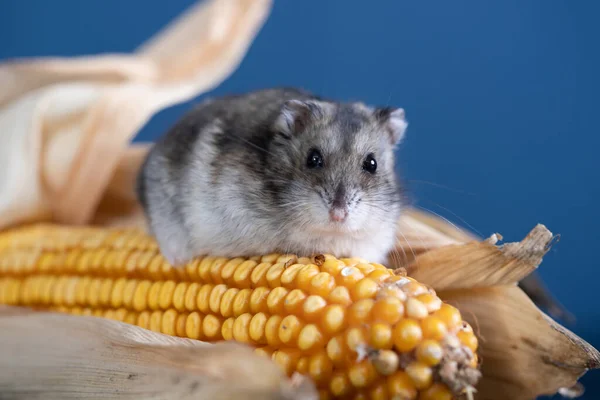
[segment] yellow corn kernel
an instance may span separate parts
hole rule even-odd
[[[231,285],[234,283],[233,277],[235,272],[239,265],[240,265],[246,260],[242,258],[235,258],[228,261],[223,267],[221,271],[221,277],[226,284]]]
[[[208,283],[212,283],[212,280],[210,274],[210,268],[214,259],[214,257],[205,257],[200,260],[200,262],[198,266],[198,276],[201,282]]]
[[[252,342],[250,337],[249,332],[250,323],[252,319],[252,315],[250,313],[246,313],[236,318],[233,327],[233,337],[236,341],[244,343]]]
[[[114,280],[109,278],[107,278],[102,281],[102,284],[100,288],[99,303],[101,306],[105,307],[110,305],[112,289],[113,288]],[[65,300],[67,302],[71,302],[66,299]],[[65,290],[68,292],[68,289]]]
[[[197,312],[193,312],[188,315],[186,322],[186,336],[192,339],[200,339],[202,336],[202,316]],[[163,317],[164,320],[164,314]]]
[[[203,284],[198,291],[196,299],[196,305],[199,311],[204,314],[208,314],[210,311],[210,298],[214,285],[210,284]]]
[[[149,328],[150,312],[148,311],[142,311],[138,316],[137,325],[143,328],[147,329]]]
[[[391,326],[389,324],[381,323],[376,323],[371,325],[370,332],[370,337],[369,341],[370,345],[377,349],[391,349],[393,346],[393,334]]]
[[[307,297],[303,304],[303,310],[302,308],[304,318],[309,321],[316,321],[321,316],[325,309],[327,302],[321,297],[316,295],[312,295]]]
[[[392,374],[396,372],[398,368],[399,364],[399,358],[397,353],[393,351],[389,350],[380,350],[373,358],[373,364],[376,370],[381,374],[387,376]]]
[[[376,269],[373,265],[369,263],[365,260],[362,260],[364,261],[355,265],[354,266],[358,269],[366,276],[372,272]]]
[[[401,352],[407,352],[412,350],[418,345],[422,338],[422,333],[420,325],[417,321],[409,319],[403,319],[395,326],[393,334],[394,338],[394,347]]]
[[[285,299],[283,304],[285,313],[289,314],[298,315],[300,314],[303,306],[304,301],[307,296],[302,290],[298,289],[292,289],[287,295]]]
[[[416,399],[418,394],[417,388],[415,386],[412,380],[405,371],[398,371],[387,379],[388,393],[392,398],[407,399]]]
[[[267,343],[266,334],[266,325],[268,318],[266,314],[262,313],[256,313],[252,318],[250,322],[249,329],[249,335],[252,340],[258,343],[264,344]]]
[[[352,266],[347,266],[341,270],[337,277],[338,285],[344,286],[348,288],[351,292],[357,282],[364,278],[364,274],[357,268]]]
[[[406,302],[406,315],[407,317],[420,320],[428,316],[429,312],[426,306],[421,302],[415,298],[409,298]]]
[[[185,296],[188,286],[189,286],[187,282],[179,282],[176,287],[173,293],[173,305],[175,309],[181,312],[185,311]]]
[[[270,288],[276,288],[281,287],[280,279],[285,267],[283,263],[276,263],[269,268],[266,273],[266,277],[267,283]]]
[[[464,345],[470,349],[474,352],[477,350],[478,344],[478,340],[474,334],[473,332],[463,331],[461,331],[457,333],[457,337],[463,345]]]
[[[186,323],[188,315],[188,313],[179,313],[175,321],[175,335],[182,337],[185,337],[186,329]],[[217,336],[215,336],[219,339],[221,338]]]
[[[310,282],[310,286],[309,293],[326,298],[335,287],[335,278],[326,272],[320,272],[313,276]]]
[[[321,271],[325,272],[335,277],[340,273],[343,268],[345,268],[345,264],[339,260],[335,259],[329,259],[325,261],[321,267]]]
[[[221,331],[222,319],[211,314],[205,316],[203,320],[202,326],[202,330],[207,339],[216,340],[221,338]]]
[[[308,373],[310,358],[309,356],[302,356],[298,361],[296,365],[296,372],[303,375],[308,375]]]
[[[325,339],[323,335],[318,326],[314,324],[308,324],[302,328],[299,334],[298,341],[298,348],[305,351],[314,349],[324,344]]]
[[[377,377],[377,372],[371,362],[365,360],[361,362],[351,365],[348,371],[349,379],[353,386],[357,388],[364,388],[370,385]]]
[[[274,351],[272,347],[264,346],[266,347],[259,347],[255,349],[255,353],[265,357],[272,358],[272,355]]]
[[[367,275],[368,278],[374,281],[379,284],[382,284],[391,274],[391,272],[387,270],[383,270],[377,269]]]
[[[99,304],[100,290],[102,282],[100,278],[96,278],[91,280],[90,286],[88,296],[87,295],[89,305],[96,308]],[[133,280],[128,282],[128,285],[125,286],[125,291],[123,300],[123,304],[127,307],[131,307],[131,302],[133,298],[133,295],[137,281]],[[55,281],[54,294],[59,290],[60,278]]]
[[[336,367],[342,367],[349,363],[350,356],[350,352],[347,347],[344,337],[340,336],[337,336],[330,339],[327,344],[326,349],[328,356],[332,361]]]
[[[416,297],[416,299],[422,302],[426,307],[429,312],[434,312],[440,309],[442,304],[442,301],[438,297],[433,295],[430,293],[426,293],[420,295]]]
[[[322,324],[324,331],[328,334],[335,334],[343,330],[346,326],[346,311],[344,307],[337,304],[333,304],[326,307],[323,313],[322,318]]]
[[[150,281],[141,281],[137,286],[134,293],[133,300],[133,310],[140,312],[146,310],[148,305],[147,301],[148,297],[148,293],[152,285]]]
[[[161,332],[170,335],[177,335],[177,322],[179,315],[176,310],[172,309],[168,309],[163,313],[163,317],[161,323]],[[186,320],[186,326],[187,324],[187,318]]]
[[[221,271],[223,267],[228,260],[226,258],[221,257],[214,259],[214,260],[210,266],[210,277],[212,278],[212,282],[218,285],[223,283],[223,280],[221,276]]]
[[[349,329],[346,333],[346,337],[345,338],[346,344],[351,351],[355,352],[359,352],[361,348],[366,348],[368,342],[367,335],[365,331],[365,328],[361,327],[354,327]]]
[[[246,288],[238,291],[233,301],[233,306],[232,310],[235,317],[239,316],[245,313],[250,312],[250,297],[252,293],[252,289]]]
[[[272,315],[274,316],[269,317],[264,327],[265,331],[265,336],[267,343],[271,346],[277,346],[281,344],[279,337],[279,328],[283,318],[277,315]]]
[[[332,290],[328,297],[329,302],[336,304],[339,304],[344,306],[348,306],[353,303],[348,289],[342,286],[338,286]]]
[[[164,310],[168,309],[172,306],[172,302],[173,294],[177,285],[175,281],[167,281],[163,283],[159,296],[159,307]]]
[[[443,321],[439,318],[435,316],[431,315],[421,321],[421,326],[423,337],[436,340],[441,340],[447,333],[447,327]]]
[[[218,284],[212,288],[209,299],[209,306],[210,312],[215,313],[219,313],[221,304],[221,300],[224,294],[227,290],[227,286],[224,284]]]
[[[371,400],[387,400],[388,398],[387,385],[385,381],[381,381],[377,383],[373,385],[372,385],[368,392],[368,398]]]
[[[298,273],[296,276],[296,286],[300,289],[306,292],[309,292],[311,288],[311,283],[314,276],[320,272],[318,268],[314,265],[310,264],[306,265],[298,271]]]
[[[347,375],[344,371],[335,371],[329,383],[329,389],[332,394],[337,397],[342,397],[348,394],[352,390],[352,386],[349,379]]]
[[[266,303],[269,313],[274,314],[283,314],[284,310],[284,303],[285,299],[288,294],[288,290],[283,287],[274,287],[271,291],[267,297]]]
[[[352,297],[355,301],[357,300],[371,298],[375,297],[379,288],[379,286],[377,282],[369,278],[364,278],[359,281],[352,289]]]
[[[435,383],[427,389],[420,394],[419,400],[452,400],[453,396],[449,389],[444,385],[439,383]]]
[[[250,302],[249,304],[251,313],[268,312],[267,302],[267,298],[271,290],[263,286],[258,288],[254,289],[250,297]]]
[[[158,310],[151,312],[149,323],[149,329],[156,332],[161,332],[162,320],[163,311]],[[115,312],[115,316],[117,320],[119,318],[118,317]]]
[[[289,315],[283,318],[279,326],[278,335],[281,342],[286,345],[295,345],[299,336],[300,332],[305,325],[295,315]]]
[[[400,299],[393,297],[386,297],[378,299],[373,306],[373,320],[389,324],[394,324],[398,322],[403,317],[404,311],[404,305]]]
[[[301,352],[293,349],[282,349],[274,352],[272,357],[275,362],[287,373],[285,374],[291,375],[295,369],[298,361],[301,356]]]
[[[254,268],[250,276],[250,280],[251,284],[255,287],[263,287],[267,286],[266,274],[269,269],[273,264],[269,262],[262,262]]]
[[[320,351],[310,357],[308,368],[308,373],[313,379],[316,383],[322,385],[327,383],[330,379],[333,372],[333,363],[327,355],[326,351]]]
[[[373,315],[372,310],[375,304],[375,301],[371,299],[363,299],[354,303],[349,307],[348,312],[348,321],[349,325],[358,325],[366,323]]]
[[[235,297],[240,290],[236,288],[228,288],[224,293],[221,299],[220,305],[220,309],[219,314],[227,318],[233,316],[233,305]]]
[[[428,339],[421,342],[416,349],[416,356],[417,360],[428,366],[434,366],[438,364],[441,360],[443,356],[443,350],[441,345],[435,340]]]
[[[252,260],[247,260],[237,267],[235,272],[233,276],[233,285],[240,289],[249,289],[251,286],[251,282],[250,278],[253,270],[257,264],[257,262]]]
[[[197,310],[197,306],[196,302],[197,296],[200,286],[198,283],[194,282],[188,286],[186,293],[185,292],[184,306],[186,310],[192,312]]]
[[[432,379],[433,373],[431,368],[423,363],[418,361],[416,361],[411,363],[406,367],[405,372],[411,379],[417,389],[425,389],[432,384]]]
[[[435,314],[436,316],[442,320],[449,330],[452,330],[461,326],[462,322],[461,318],[460,313],[457,309],[452,306],[448,304],[443,304],[440,308]]]
[[[286,288],[291,290],[295,288],[296,284],[295,285],[295,280],[298,273],[305,265],[299,264],[295,264],[286,268],[282,274],[280,280],[282,286]]]

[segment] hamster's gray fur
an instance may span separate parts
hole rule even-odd
[[[155,144],[144,163],[137,182],[137,194],[146,214],[151,233],[156,237],[162,254],[172,265],[181,265],[200,255],[228,256],[250,256],[279,252],[309,256],[319,252],[340,256],[359,256],[374,262],[384,262],[395,241],[396,224],[402,207],[402,191],[395,174],[394,149],[404,135],[407,125],[402,108],[372,108],[360,103],[344,103],[325,100],[303,90],[287,88],[276,88],[206,100],[186,115]],[[371,157],[376,160],[377,169],[373,171]]]

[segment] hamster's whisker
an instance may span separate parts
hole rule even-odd
[[[424,242],[423,237],[419,232],[418,234],[418,230],[414,230],[414,232],[417,232],[416,235],[422,246],[425,251],[429,251],[431,249],[430,246],[427,246],[425,240]],[[404,221],[404,222],[414,229],[414,224],[407,220]]]
[[[444,185],[433,182],[423,180],[409,179],[411,180],[406,180],[406,182],[412,182],[416,183],[429,185],[434,187],[443,189],[451,191],[456,193],[465,194],[471,196],[477,196],[477,194],[475,193],[469,192],[459,189],[454,188]]]
[[[425,200],[430,203],[431,203],[440,208],[448,212],[458,219],[468,227],[471,229],[480,236],[483,237],[485,236],[473,226],[470,224],[465,220],[455,213],[448,209],[432,201],[428,200]]]
[[[397,230],[397,232],[404,240],[404,241],[408,246],[414,258],[416,259],[416,254],[413,249],[410,243],[404,234],[399,230]]]
[[[464,230],[463,230],[446,218],[439,214],[435,212],[434,211],[421,206],[416,205],[416,207],[421,209],[427,212],[429,212],[437,216],[442,219],[449,224],[459,232],[464,234]]]
[[[400,247],[401,250],[404,257],[404,261],[402,260],[400,252],[395,248],[389,253],[393,265],[398,266],[403,266],[407,264],[408,263],[408,259],[407,255],[402,247]]]

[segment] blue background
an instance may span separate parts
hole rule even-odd
[[[469,224],[482,235],[501,232],[508,241],[520,240],[539,221],[563,237],[546,257],[540,272],[552,292],[577,318],[576,324],[567,326],[600,349],[600,308],[597,294],[600,277],[596,234],[600,221],[600,183],[597,158],[600,145],[599,117],[600,25],[596,22],[600,11],[599,1],[504,0],[500,1],[336,1],[279,1],[238,71],[212,94],[244,91],[278,85],[301,86],[327,96],[405,107],[410,124],[408,137],[399,154],[401,172],[418,204],[462,225]],[[143,0],[0,0],[0,58],[51,55],[67,56],[108,52],[129,52],[191,4],[192,0],[151,1]],[[144,128],[138,139],[153,140],[172,124],[190,105],[184,104],[161,112]],[[586,399],[600,399],[600,372],[590,372],[581,380],[587,387]]]

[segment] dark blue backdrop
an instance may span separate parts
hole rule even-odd
[[[518,0],[449,2],[317,0],[279,1],[239,70],[213,93],[236,92],[277,85],[299,85],[328,96],[405,107],[410,123],[407,140],[400,153],[401,168],[419,204],[463,225],[465,220],[484,236],[498,231],[508,240],[519,240],[539,221],[563,237],[545,259],[540,272],[552,291],[577,317],[577,323],[569,328],[600,348],[600,303],[596,296],[600,274],[595,233],[600,223],[597,205],[600,195],[597,155],[600,144],[598,125],[600,52],[599,1]],[[146,0],[0,0],[0,59],[17,56],[76,55],[102,52],[128,52],[191,4],[193,0],[150,1]],[[156,139],[190,104],[163,111],[147,125],[138,139]],[[591,372],[583,380],[588,389],[585,399],[600,399],[600,372]]]

